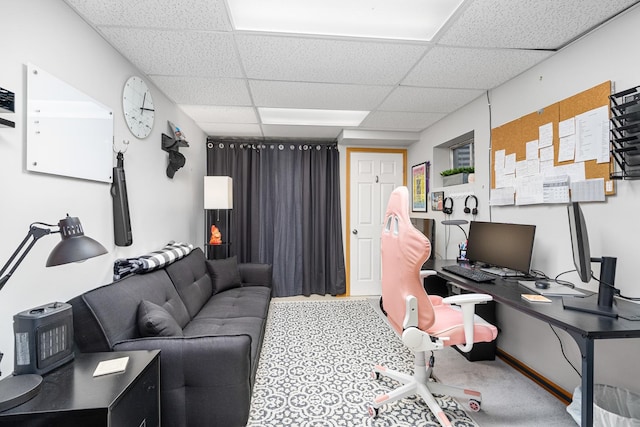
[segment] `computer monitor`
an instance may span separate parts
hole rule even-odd
[[[568,214],[574,264],[577,272],[582,282],[588,283],[592,277],[591,262],[597,262],[601,263],[598,295],[585,298],[563,298],[563,304],[564,308],[597,314],[612,317],[618,317],[618,312],[613,306],[614,295],[618,292],[614,285],[615,280],[616,258],[612,257],[591,258],[586,223],[579,203],[573,202],[568,205]]]
[[[470,222],[466,256],[472,263],[484,263],[494,267],[511,270],[516,274],[529,274],[535,234],[535,225],[474,221]]]

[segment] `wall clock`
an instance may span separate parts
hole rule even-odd
[[[153,127],[155,112],[153,101],[150,90],[142,78],[135,76],[131,76],[127,81],[124,86],[122,98],[123,104],[123,111],[127,125],[133,135],[139,138],[146,138],[150,133]]]

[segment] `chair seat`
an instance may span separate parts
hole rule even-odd
[[[437,338],[448,337],[449,339],[443,343],[448,346],[465,344],[465,337],[463,317],[462,313],[457,307],[444,304],[433,307],[435,314],[435,322],[426,332],[430,335]],[[492,342],[497,336],[497,328],[480,317],[475,315],[474,326],[474,342]]]

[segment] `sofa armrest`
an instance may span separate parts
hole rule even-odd
[[[242,286],[248,286],[255,285],[271,287],[272,285],[272,264],[250,263],[239,263],[238,268],[242,282]]]
[[[160,349],[162,425],[193,425],[194,419],[206,420],[210,425],[245,426],[248,419],[251,394],[251,360],[251,338],[247,335],[230,336],[167,337],[159,338],[145,338],[125,341],[115,344],[114,351],[121,351]]]

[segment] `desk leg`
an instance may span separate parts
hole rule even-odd
[[[574,339],[578,345],[581,352],[582,362],[582,377],[581,388],[582,392],[581,407],[581,427],[593,427],[593,403],[594,381],[594,341],[579,334],[567,331]]]

